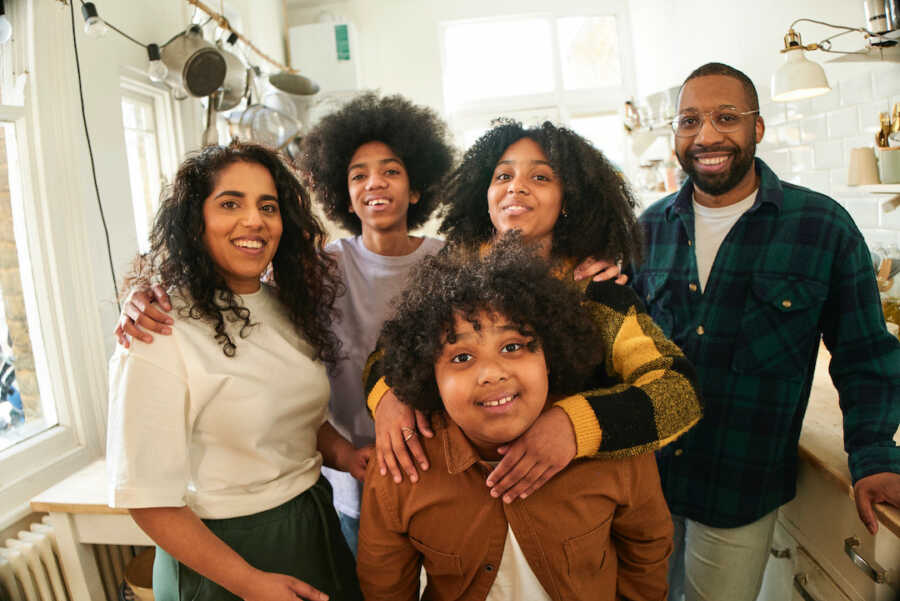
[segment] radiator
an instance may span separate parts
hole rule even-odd
[[[0,601],[69,601],[70,597],[65,584],[64,575],[60,567],[59,552],[53,529],[44,517],[44,522],[31,524],[29,531],[20,531],[16,539],[7,539],[5,547],[0,547]],[[116,545],[94,545],[107,601],[119,601],[121,584],[124,578],[125,566],[142,548]]]

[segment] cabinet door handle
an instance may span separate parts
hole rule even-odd
[[[844,547],[846,554],[850,557],[854,564],[870,577],[875,583],[884,583],[886,580],[886,571],[874,561],[868,561],[857,552],[856,548],[860,546],[860,541],[855,537],[850,537],[844,540],[845,545]]]
[[[808,581],[807,575],[804,573],[799,573],[794,576],[794,588],[800,595],[804,601],[819,601],[805,588]]]

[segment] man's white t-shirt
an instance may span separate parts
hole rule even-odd
[[[693,200],[695,234],[694,247],[697,264],[698,276],[701,291],[705,289],[715,259],[722,242],[736,222],[745,212],[751,208],[756,198],[756,189],[751,195],[737,203],[722,208],[713,208],[701,205]]]

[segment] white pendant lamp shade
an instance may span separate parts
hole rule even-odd
[[[798,48],[785,52],[785,63],[773,74],[771,82],[772,100],[779,102],[791,102],[826,94],[831,89],[828,83],[822,66],[806,59],[805,52]]]

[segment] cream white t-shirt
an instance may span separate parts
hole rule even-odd
[[[515,601],[519,600],[538,601],[552,601],[532,570],[517,541],[512,530],[509,526],[500,565],[494,581],[484,601]]]
[[[324,423],[330,390],[324,365],[312,359],[312,347],[296,333],[273,289],[263,284],[258,292],[240,297],[255,324],[246,338],[237,336],[238,324],[228,324],[236,349],[235,357],[226,357],[210,323],[182,315],[183,300],[174,294],[172,316],[175,321],[172,336],[155,336],[152,345],[133,340],[130,350],[118,347],[109,362],[109,423],[107,445],[108,503],[115,507],[140,507],[189,506],[200,518],[226,518],[252,514],[278,506],[311,487],[319,478],[322,459],[316,444],[318,428]]]
[[[751,208],[756,199],[757,189],[751,195],[737,203],[725,207],[717,208],[706,207],[693,200],[695,236],[694,247],[697,264],[699,282],[701,291],[705,289],[715,259],[722,242],[736,222],[745,212]]]

